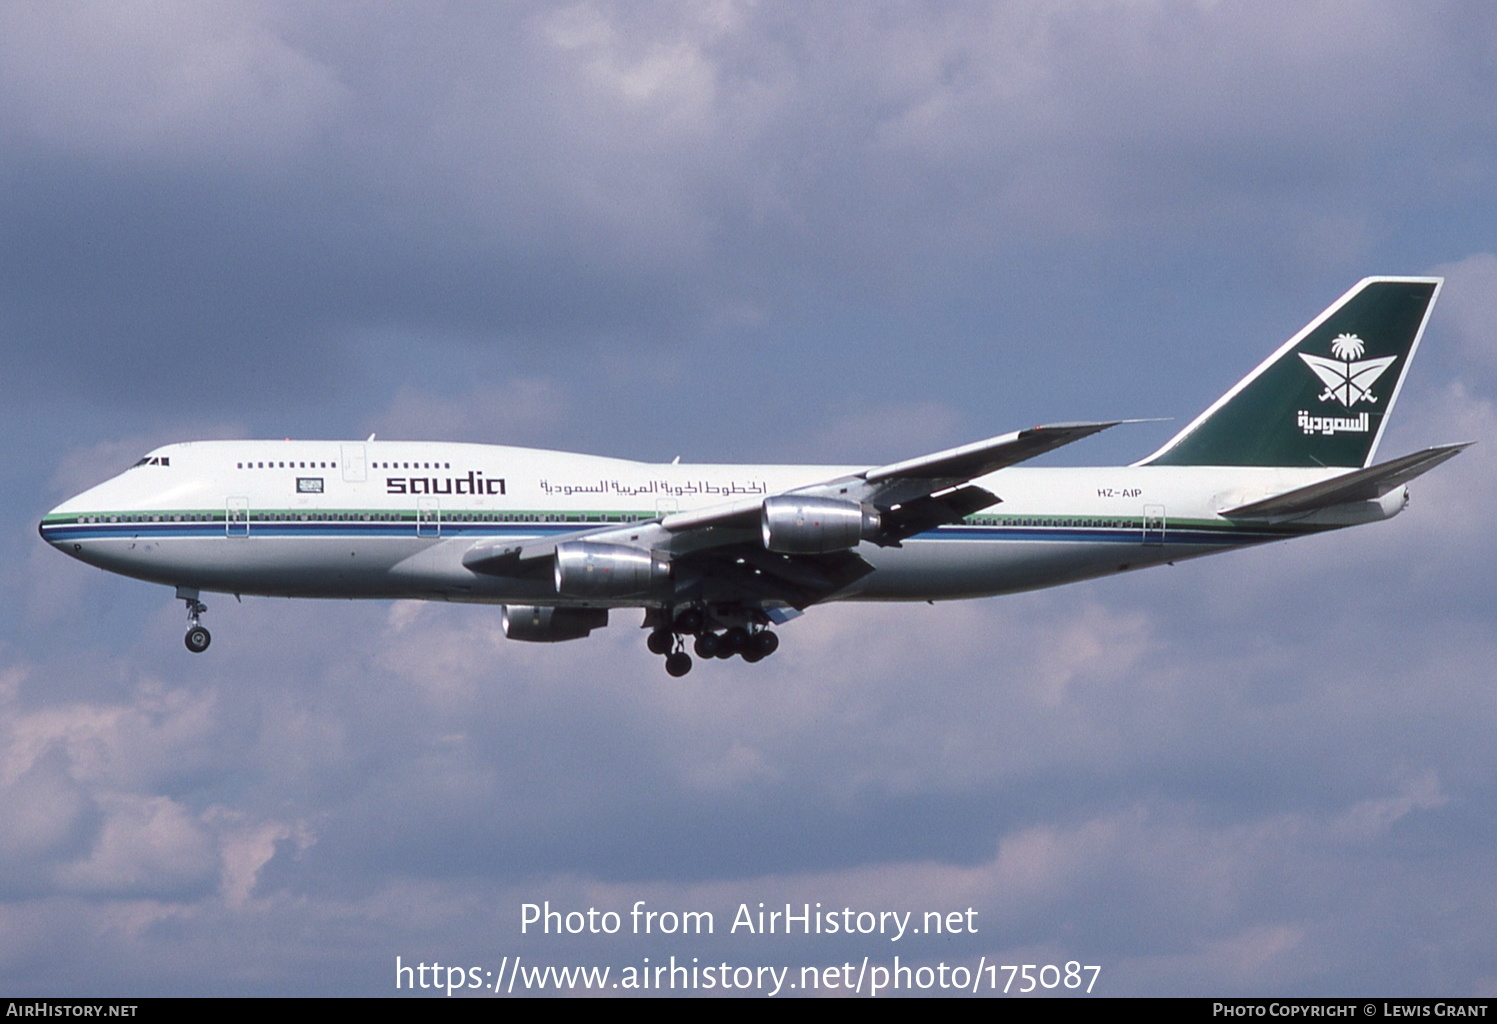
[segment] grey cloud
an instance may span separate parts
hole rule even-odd
[[[65,154],[119,159],[146,165],[194,165],[220,172],[236,166],[274,164],[297,150],[335,117],[347,94],[333,71],[284,39],[264,5],[231,2],[210,11],[188,3],[167,3],[136,9],[105,5],[62,10],[39,5],[12,5],[0,17],[0,52],[8,71],[0,93],[0,112],[19,141]]]
[[[1057,232],[1089,250],[1141,232],[1178,245],[1238,232],[1318,267],[1360,263],[1407,192],[1370,196],[1411,148],[1461,161],[1479,183],[1489,172],[1480,113],[1458,98],[1480,60],[1451,39],[1465,9],[1411,22],[1397,8],[1329,5],[1304,11],[1179,8],[863,10],[691,6],[645,11],[625,6],[387,9],[355,19],[343,8],[231,7],[214,20],[192,8],[169,7],[129,29],[105,61],[88,59],[115,16],[106,9],[58,24],[34,7],[11,14],[14,47],[51,39],[22,63],[7,92],[11,130],[30,142],[8,156],[10,280],[3,315],[14,380],[95,388],[123,379],[140,396],[238,394],[242,403],[338,394],[361,383],[363,336],[391,324],[431,337],[570,349],[582,338],[678,346],[747,304],[781,317],[828,298],[877,306],[918,300],[926,267],[956,258],[1012,260]]]
[[[1479,252],[1457,261],[1436,267],[1435,273],[1447,279],[1441,297],[1443,319],[1452,326],[1468,371],[1474,370],[1489,380],[1497,357],[1497,301],[1493,297],[1497,284],[1497,257],[1490,252]]]

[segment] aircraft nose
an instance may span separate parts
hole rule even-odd
[[[37,526],[39,535],[44,541],[55,546],[61,546],[58,528],[62,517],[59,513],[57,507],[43,515]]]
[[[43,540],[54,547],[76,557],[82,550],[78,528],[81,521],[78,513],[70,508],[73,498],[46,513],[38,523],[38,533]]]

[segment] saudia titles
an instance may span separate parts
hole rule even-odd
[[[387,494],[439,494],[506,495],[505,478],[485,478],[481,471],[470,470],[465,477],[390,477],[386,479]]]
[[[1374,404],[1379,400],[1371,392],[1373,385],[1397,359],[1397,355],[1365,360],[1358,360],[1365,350],[1365,343],[1356,334],[1340,334],[1331,343],[1332,358],[1300,353],[1300,357],[1310,368],[1325,386],[1318,400],[1324,402],[1335,399],[1348,409],[1360,402]],[[1304,434],[1367,433],[1370,428],[1370,417],[1366,411],[1352,417],[1331,417],[1312,415],[1308,410],[1298,410],[1296,424]]]

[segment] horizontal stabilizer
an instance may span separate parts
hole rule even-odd
[[[1226,518],[1273,518],[1303,514],[1354,502],[1375,500],[1458,454],[1474,442],[1465,442],[1434,447],[1265,499],[1219,511]]]

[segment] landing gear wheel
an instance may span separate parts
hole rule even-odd
[[[746,650],[750,640],[747,630],[741,627],[732,627],[724,632],[721,638],[720,649],[717,656],[721,658],[729,658]]]
[[[674,635],[667,630],[662,629],[651,632],[647,640],[647,647],[651,653],[658,655],[665,655],[671,652],[674,645]]]
[[[705,618],[702,612],[696,608],[688,608],[675,617],[675,632],[689,634],[695,634],[701,631],[705,624]]]
[[[749,643],[749,651],[756,655],[756,660],[766,657],[775,652],[780,644],[777,634],[768,630],[762,630],[751,637]]]
[[[186,648],[193,653],[203,653],[209,646],[212,640],[209,631],[200,625],[200,616],[207,611],[207,606],[199,600],[199,591],[190,588],[178,587],[176,596],[185,602],[188,621],[188,628],[184,640]]]
[[[689,673],[692,667],[692,658],[683,651],[678,651],[666,657],[665,662],[666,671],[672,676],[679,678]]]
[[[704,632],[698,636],[694,644],[694,650],[698,657],[705,659],[709,659],[716,656],[721,646],[721,638],[717,633]]]

